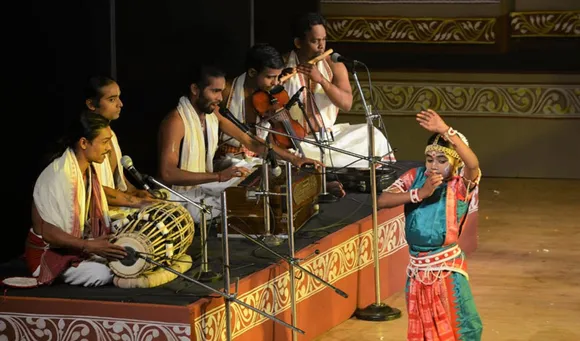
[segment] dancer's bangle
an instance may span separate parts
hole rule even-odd
[[[418,203],[422,201],[423,200],[419,198],[418,191],[419,189],[415,188],[417,189],[411,189],[410,192],[410,198],[412,203]]]

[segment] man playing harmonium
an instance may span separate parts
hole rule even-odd
[[[159,174],[162,181],[176,191],[196,202],[204,198],[204,203],[212,207],[212,213],[214,217],[220,214],[221,202],[218,194],[233,183],[232,178],[245,176],[249,170],[243,166],[232,165],[218,171],[214,171],[213,163],[218,147],[220,130],[238,141],[253,153],[264,156],[269,152],[262,139],[258,137],[254,138],[244,132],[228,119],[219,113],[219,107],[223,99],[223,92],[226,86],[225,75],[221,70],[211,66],[203,66],[198,69],[185,93],[179,100],[177,107],[169,113],[161,123],[159,134]],[[276,145],[272,145],[272,151],[281,158],[297,167],[307,164],[320,165],[317,161],[294,155]],[[200,210],[192,204],[186,204],[195,221],[200,222]]]

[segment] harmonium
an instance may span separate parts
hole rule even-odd
[[[264,235],[266,231],[264,219],[264,196],[254,194],[261,191],[262,175],[262,168],[258,167],[237,185],[226,188],[226,199],[228,214],[228,225],[233,225],[240,230],[249,235]],[[292,168],[292,203],[294,232],[298,231],[308,220],[318,213],[318,197],[321,192],[321,175],[312,170]],[[270,211],[270,233],[276,235],[288,235],[288,214],[286,198],[286,173],[282,172],[277,178],[268,173],[269,192],[283,195],[269,195]],[[227,230],[230,235],[241,234],[231,227]],[[221,223],[218,228],[218,233],[221,233]]]

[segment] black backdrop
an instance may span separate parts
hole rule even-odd
[[[53,2],[39,1],[17,2],[4,12],[11,20],[4,23],[3,38],[4,84],[9,90],[3,93],[4,132],[4,146],[8,153],[4,158],[4,199],[0,245],[0,262],[22,254],[26,234],[30,226],[30,208],[34,181],[47,164],[42,157],[49,151],[67,123],[82,107],[82,86],[89,76],[97,74],[110,75],[111,68],[110,55],[110,1],[81,0],[76,2]],[[154,175],[156,171],[156,145],[158,125],[163,116],[175,106],[192,67],[206,61],[218,62],[231,78],[242,72],[244,55],[250,44],[250,0],[179,0],[148,2],[115,0],[116,75],[122,91],[121,97],[124,104],[120,119],[111,124],[119,137],[123,154],[130,155],[139,171]],[[266,0],[255,0],[256,42],[263,42],[264,30],[277,46],[290,46],[291,38],[287,23],[299,12],[317,9],[317,1],[299,0],[281,14],[272,11],[270,2]]]

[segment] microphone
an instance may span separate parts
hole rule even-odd
[[[338,53],[336,52],[335,52],[331,54],[331,60],[336,63],[344,63],[344,64],[353,68],[354,68],[355,65],[359,64],[363,64],[362,62],[358,61],[353,59],[353,60],[346,58]]]
[[[229,120],[238,128],[245,133],[251,136],[255,135],[250,131],[250,129],[248,126],[241,122],[233,115],[229,109],[225,108],[221,108],[220,107],[219,112]]]
[[[220,113],[228,119],[241,130],[252,137],[255,138],[253,133],[251,132],[249,127],[243,123],[238,120],[227,108],[220,108]],[[278,177],[282,173],[281,169],[277,162],[275,155],[270,144],[266,142],[268,149],[268,153],[267,157],[271,164],[271,169],[273,176]]]
[[[288,110],[295,104],[299,101],[301,93],[305,88],[305,86],[302,86],[289,100],[287,104],[284,106],[286,110]]]
[[[282,171],[279,165],[278,164],[277,159],[275,153],[269,144],[269,148],[267,157],[270,162],[271,168],[271,173],[275,176],[273,177],[277,177],[281,175]]]
[[[128,155],[124,155],[121,159],[121,163],[123,167],[124,168],[129,172],[130,172],[137,182],[146,190],[150,193],[157,198],[159,198],[159,193],[156,193],[145,181],[143,176],[136,169],[133,164],[132,160]]]

